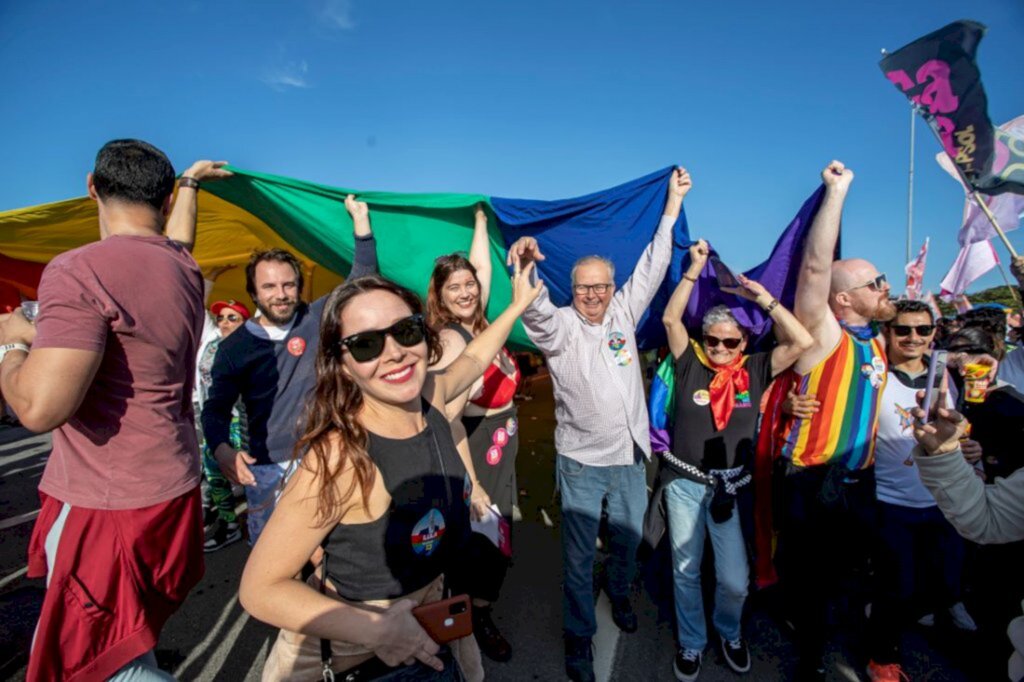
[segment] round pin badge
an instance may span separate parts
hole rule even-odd
[[[707,406],[710,402],[710,394],[708,390],[700,389],[695,391],[692,398],[694,403],[699,406]]]
[[[497,446],[491,446],[486,453],[486,461],[490,466],[495,466],[501,461],[503,454],[502,448]]]
[[[410,538],[413,550],[417,555],[430,556],[440,544],[445,532],[445,521],[442,513],[437,508],[433,508],[414,525]]]
[[[608,346],[613,351],[617,351],[623,348],[626,343],[626,337],[621,331],[612,331],[608,337]]]
[[[287,349],[289,353],[296,357],[300,356],[304,353],[306,346],[305,340],[299,337],[294,337],[287,342]]]
[[[515,435],[518,429],[518,423],[516,418],[510,417],[507,421],[505,427],[507,432],[510,437]]]
[[[499,428],[492,434],[492,441],[494,445],[502,448],[508,444],[509,440],[509,435],[505,428]]]

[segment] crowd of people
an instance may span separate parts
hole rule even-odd
[[[224,266],[203,274],[190,253],[195,240],[198,186],[229,175],[222,162],[198,161],[177,179],[167,156],[146,142],[118,139],[100,149],[87,189],[97,204],[100,240],[55,258],[42,274],[39,316],[31,323],[19,310],[0,317],[0,390],[15,416],[31,431],[53,430],[53,450],[39,486],[42,505],[29,548],[29,576],[46,578],[47,590],[30,657],[27,679],[163,680],[153,653],[161,628],[202,577],[204,556],[243,537],[236,509],[237,486],[244,490],[250,556],[240,581],[240,601],[254,617],[281,629],[263,667],[264,680],[363,679],[483,680],[482,656],[507,663],[515,649],[493,621],[510,562],[516,505],[520,364],[504,345],[519,320],[550,372],[555,404],[555,477],[560,498],[565,672],[575,682],[594,680],[595,558],[600,535],[607,555],[597,586],[608,594],[614,623],[625,634],[639,628],[632,601],[640,544],[669,543],[678,652],[671,673],[682,682],[698,679],[709,642],[701,574],[709,543],[715,572],[711,621],[724,662],[739,675],[752,669],[742,625],[749,586],[779,583],[798,654],[797,679],[824,679],[831,606],[862,612],[865,670],[873,681],[902,680],[901,633],[916,621],[985,632],[985,655],[1006,658],[1021,638],[1020,610],[1024,551],[1024,483],[1018,437],[1024,417],[1024,351],[1015,350],[1005,311],[983,308],[964,314],[936,340],[939,321],[926,303],[893,299],[886,277],[865,259],[834,260],[842,210],[854,174],[837,161],[823,169],[824,196],[804,245],[792,312],[761,284],[740,275],[727,289],[737,304],[713,306],[689,329],[683,317],[713,254],[703,239],[690,246],[688,266],[662,313],[667,340],[666,371],[673,377],[670,443],[653,447],[636,329],[669,271],[673,230],[693,182],[684,168],[673,171],[655,234],[621,287],[606,253],[578,259],[571,273],[572,304],[557,307],[536,270],[545,257],[536,239],[524,236],[508,248],[512,298],[505,310],[486,318],[493,278],[486,206],[477,206],[469,252],[438,256],[425,299],[379,274],[370,206],[351,195],[344,202],[354,228],[355,262],[344,284],[309,304],[300,260],[282,248],[255,252],[244,274],[255,311],[235,300],[206,301]],[[926,412],[921,405],[933,348],[948,350],[949,373]],[[746,327],[746,309],[770,319],[774,340]],[[447,610],[439,633],[427,614],[440,602]],[[444,626],[467,619],[471,630],[445,637]],[[1016,653],[1009,675],[1024,675],[1024,663]],[[656,463],[654,492],[648,492],[648,466]],[[1013,271],[1024,285],[1024,258]]]

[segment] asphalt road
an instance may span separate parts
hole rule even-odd
[[[523,520],[515,527],[515,559],[494,617],[514,648],[513,660],[502,665],[485,661],[488,679],[497,682],[531,680],[564,680],[561,631],[561,555],[553,476],[553,411],[549,384],[542,379],[536,386],[536,399],[520,404],[521,434],[518,470]],[[276,630],[251,618],[237,604],[238,582],[249,547],[241,541],[207,557],[205,578],[165,628],[157,649],[159,665],[182,680],[258,680],[266,654],[276,637]],[[23,679],[26,654],[43,593],[42,581],[24,578],[26,550],[37,504],[36,487],[49,451],[49,436],[36,436],[22,429],[0,426],[0,679]],[[598,680],[673,680],[672,661],[675,654],[671,598],[665,572],[652,571],[655,576],[636,596],[641,629],[633,635],[620,634],[612,623],[605,597],[598,602],[599,632],[595,639]],[[913,680],[944,680],[995,679],[970,668],[971,637],[937,628],[910,630],[905,641],[906,671]],[[789,680],[795,661],[791,638],[773,615],[778,612],[777,596],[767,592],[751,596],[745,626],[754,665],[746,680]],[[863,660],[848,653],[858,647],[839,633],[830,651],[830,680],[865,680]],[[701,680],[710,682],[741,679],[726,668],[713,643],[706,655]],[[862,632],[863,622],[839,622],[838,632]]]

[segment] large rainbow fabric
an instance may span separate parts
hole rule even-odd
[[[818,413],[811,419],[790,418],[783,426],[781,432],[781,454],[798,466],[813,466],[828,463],[836,463],[850,470],[865,468],[874,463],[874,445],[880,397],[885,384],[885,353],[877,339],[860,343],[844,330],[840,342],[830,355],[810,372],[799,379],[797,393],[814,395],[821,404]],[[874,387],[868,378],[873,374],[880,374],[880,383]]]

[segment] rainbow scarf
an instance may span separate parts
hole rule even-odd
[[[691,339],[692,349],[701,364],[715,373],[709,387],[711,407],[716,430],[721,431],[726,428],[734,408],[737,396],[746,396],[749,402],[749,374],[745,366],[748,355],[741,355],[729,365],[716,365],[711,363],[702,347]]]

